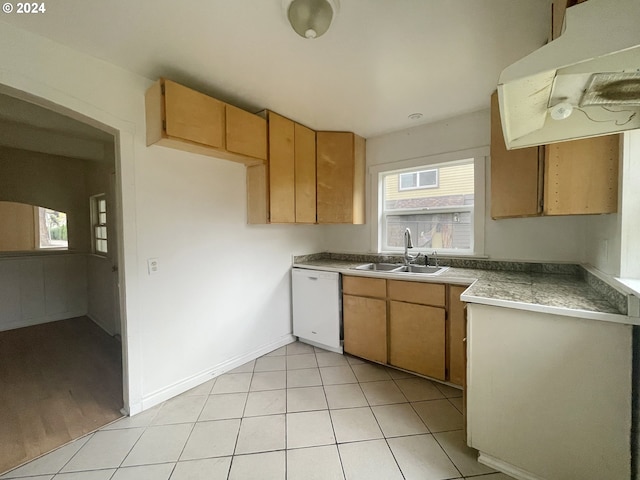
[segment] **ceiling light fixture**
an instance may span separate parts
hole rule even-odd
[[[421,113],[413,113],[408,116],[408,118],[411,120],[418,120],[422,118],[423,116],[423,114]]]
[[[322,36],[329,28],[339,9],[339,0],[283,0],[283,6],[287,17],[292,27],[297,34],[308,39],[313,39]]]
[[[572,114],[574,106],[567,102],[562,102],[557,104],[550,109],[550,115],[552,119],[557,120],[563,120],[569,117]]]

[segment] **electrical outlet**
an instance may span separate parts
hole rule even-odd
[[[158,259],[156,258],[150,258],[147,260],[148,268],[148,273],[149,275],[153,275],[158,273],[159,265]]]

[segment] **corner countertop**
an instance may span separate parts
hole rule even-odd
[[[336,272],[356,276],[374,277],[400,280],[463,285],[470,286],[461,294],[461,300],[470,303],[481,304],[603,321],[627,324],[640,325],[640,318],[629,316],[621,312],[614,301],[594,288],[583,276],[576,274],[549,273],[555,269],[551,268],[529,271],[516,271],[495,269],[465,268],[451,266],[440,274],[432,276],[408,273],[353,270],[355,266],[371,262],[360,259],[343,259],[321,258],[294,260],[293,267]]]

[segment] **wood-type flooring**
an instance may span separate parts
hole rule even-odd
[[[0,474],[10,469],[96,429],[122,416],[122,375],[121,344],[86,317],[79,317],[23,328],[0,332]]]

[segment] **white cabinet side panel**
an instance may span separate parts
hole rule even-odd
[[[630,455],[632,326],[496,307],[469,304],[467,417],[469,445],[482,452],[542,478],[551,479],[582,480],[621,479],[630,477]]]

